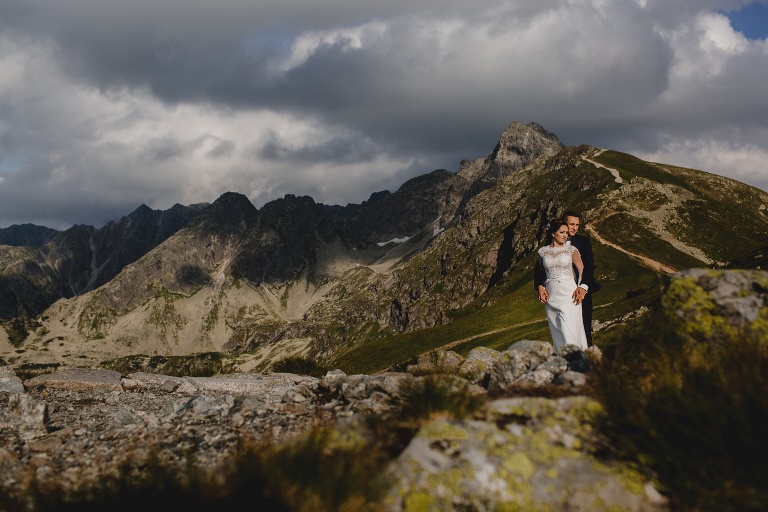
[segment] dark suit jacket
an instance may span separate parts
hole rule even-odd
[[[584,266],[583,274],[581,277],[581,282],[589,287],[588,293],[592,293],[598,291],[599,287],[594,278],[594,259],[590,239],[578,233],[569,239],[572,245],[578,249]],[[538,292],[538,286],[543,285],[546,279],[546,274],[539,260],[534,269],[534,289]]]

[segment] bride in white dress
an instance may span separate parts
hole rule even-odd
[[[582,316],[580,300],[576,299],[574,292],[578,286],[584,266],[579,252],[568,240],[568,227],[564,220],[557,219],[550,222],[547,230],[552,236],[552,244],[539,248],[537,264],[542,265],[546,275],[545,284],[538,287],[539,299],[544,304],[555,350],[568,344],[575,345],[585,350],[588,346]],[[573,270],[574,265],[578,271],[578,277]]]

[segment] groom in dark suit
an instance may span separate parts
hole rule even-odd
[[[574,292],[574,301],[582,303],[582,315],[588,346],[592,347],[592,293],[598,291],[599,287],[594,278],[594,259],[590,239],[578,233],[580,222],[580,216],[575,212],[567,211],[563,213],[563,219],[567,224],[570,243],[578,249],[584,266],[583,274],[580,285]],[[534,268],[534,289],[538,292],[540,286],[544,286],[546,275],[541,265],[536,264]]]

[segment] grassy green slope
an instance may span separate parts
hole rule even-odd
[[[645,227],[644,219],[637,219],[625,213],[619,213],[597,222],[595,226],[598,232],[607,239],[632,253],[644,255],[677,269],[707,266],[704,262],[678,250],[668,242],[658,238],[655,234]]]
[[[677,174],[672,172],[667,169],[645,161],[628,154],[609,150],[594,158],[594,160],[608,167],[618,170],[621,177],[624,182],[628,182],[635,177],[641,177],[658,183],[676,185],[689,190],[689,185],[687,181]]]
[[[453,323],[383,338],[358,345],[332,362],[331,366],[339,368],[349,373],[374,373],[411,360],[420,354],[434,350],[448,348],[464,355],[479,345],[502,350],[519,339],[551,340],[542,305],[537,300],[532,287],[532,259],[513,268],[501,283],[491,292],[493,303],[484,305],[486,297],[453,314]],[[661,282],[659,275],[622,253],[606,246],[595,244],[594,251],[598,264],[597,273],[603,288],[594,297],[594,319],[602,321],[610,320],[653,302],[659,295]],[[596,333],[595,340],[599,345],[600,333]]]
[[[701,248],[717,261],[727,262],[743,258],[752,253],[761,246],[768,237],[768,194],[756,188],[730,179],[700,171],[665,165],[663,167],[687,182],[696,190],[698,196],[696,200],[686,202],[678,212],[684,220],[680,225],[672,226],[670,230],[682,240]]]
[[[726,261],[741,250],[754,252],[759,240],[768,238],[768,208],[758,211],[757,206],[768,202],[768,194],[735,181],[698,171],[645,162],[633,156],[613,151],[606,151],[594,159],[607,167],[618,170],[625,184],[638,177],[660,185],[631,188],[619,196],[626,206],[650,212],[676,204],[676,215],[665,221],[665,229],[679,240],[699,249],[713,261]],[[532,267],[535,256],[531,253],[507,271],[502,281],[464,308],[449,313],[452,323],[361,342],[329,363],[348,372],[369,373],[404,364],[421,354],[438,349],[450,349],[465,355],[474,347],[484,346],[501,350],[520,338],[551,340],[543,307],[536,299],[532,286]],[[578,147],[565,152],[531,175],[525,190],[510,206],[533,226],[550,216],[541,209],[542,205],[555,212],[568,208],[589,211],[611,201],[600,194],[619,189],[610,174],[581,159],[580,155],[588,153],[588,148]],[[643,306],[651,306],[659,296],[663,277],[628,254],[593,240],[597,278],[603,289],[594,296],[594,319],[603,322],[613,321]],[[652,231],[646,219],[633,216],[624,205],[608,217],[595,221],[594,227],[603,238],[629,252],[642,255],[677,269],[708,266],[705,262],[679,249]],[[596,344],[610,337],[610,330],[596,332]],[[670,202],[670,197],[687,197],[686,201]],[[521,225],[516,228],[530,231],[530,226]],[[532,235],[519,232],[520,237]]]
[[[702,251],[715,262],[726,262],[743,259],[756,251],[768,236],[768,195],[763,191],[731,179],[701,171],[668,165],[645,162],[631,155],[607,150],[594,160],[618,171],[625,183],[635,177],[641,177],[660,184],[678,186],[692,194],[692,198],[684,200],[675,210],[676,215],[668,217],[664,227],[679,240]],[[638,221],[626,215],[616,215],[597,225],[598,232],[629,250],[643,254],[679,269],[705,265],[700,261],[676,249],[670,244],[656,238]],[[634,198],[651,208],[660,206],[667,200],[662,194],[646,190]]]

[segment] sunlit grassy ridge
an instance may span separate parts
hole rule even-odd
[[[641,177],[662,184],[668,184],[680,186],[685,189],[689,189],[690,185],[687,181],[666,169],[655,164],[644,161],[634,156],[624,153],[608,150],[593,159],[610,168],[617,169],[624,182],[628,182],[635,177]]]
[[[486,305],[486,297],[453,314],[452,323],[374,340],[360,345],[342,355],[330,364],[347,372],[372,373],[405,362],[423,353],[449,346],[453,350],[464,355],[479,345],[502,350],[519,339],[536,339],[546,341],[551,339],[542,304],[537,299],[533,288],[532,267],[534,259],[532,255],[528,262],[510,271],[506,279],[491,292],[492,302]],[[624,254],[609,247],[595,244],[594,250],[596,258],[600,263],[597,274],[602,286],[600,292],[594,295],[594,318],[601,321],[609,320],[650,303],[659,297],[660,279],[657,274]]]
[[[670,243],[661,239],[654,233],[645,227],[643,219],[637,219],[625,213],[618,213],[599,221],[594,225],[600,234],[614,243],[633,253],[643,255],[677,269],[681,269],[706,266],[704,262],[677,249]]]
[[[656,183],[680,187],[684,191],[679,205],[674,205],[674,214],[667,217],[663,227],[679,240],[702,251],[713,261],[724,262],[743,257],[751,252],[759,241],[768,238],[768,209],[766,205],[765,192],[734,180],[701,171],[669,165],[645,162],[631,155],[614,151],[606,151],[594,160],[617,170],[625,183],[638,176]],[[647,233],[642,225],[638,225],[638,220],[627,216],[614,220],[613,216],[598,226],[599,233],[610,233],[612,241],[628,244],[648,255],[678,268],[688,268],[696,265],[695,258],[682,254],[666,245],[654,235]],[[663,195],[646,190],[636,196],[637,200],[645,200],[647,209],[664,204],[667,200]]]

